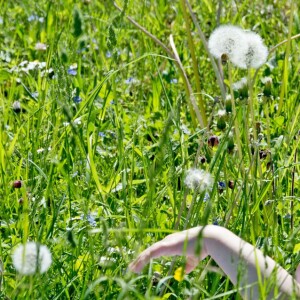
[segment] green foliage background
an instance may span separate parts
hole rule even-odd
[[[230,105],[222,99],[210,61],[192,21],[188,18],[193,45],[188,45],[186,24],[181,1],[131,1],[117,4],[127,9],[120,14],[111,1],[72,1],[68,0],[28,1],[1,1],[0,35],[0,257],[2,262],[0,298],[7,299],[231,299],[239,297],[226,277],[206,270],[207,260],[181,282],[176,281],[170,268],[171,259],[157,260],[140,276],[127,272],[128,263],[143,249],[175,229],[213,223],[223,225],[264,251],[293,274],[299,262],[299,166],[298,161],[300,101],[299,97],[300,61],[299,38],[277,47],[270,55],[268,62],[258,72],[254,85],[254,94],[259,141],[252,142],[253,129],[244,126],[247,115],[247,99],[236,93],[237,116],[232,115]],[[231,23],[257,32],[269,48],[300,32],[299,11],[296,3],[292,8],[291,1],[205,1],[190,1],[206,39],[219,24]],[[53,256],[53,264],[46,274],[25,277],[18,274],[12,265],[11,254],[14,246],[29,239],[49,246]],[[189,98],[184,88],[183,79],[175,63],[163,49],[127,20],[128,15],[169,47],[169,35],[173,35],[177,50],[198,102],[204,105],[209,125],[203,129],[191,113]],[[210,171],[216,179],[208,202],[203,201],[204,194],[195,195],[183,185],[186,170],[194,166]],[[234,116],[240,125],[243,160],[239,159],[236,149],[237,137],[231,134]],[[24,61],[46,62],[46,66],[25,72],[20,65]],[[196,93],[195,69],[192,64],[191,51],[196,55],[201,94]],[[220,130],[218,110],[226,108],[225,129]],[[232,69],[233,82],[247,75],[246,71]],[[207,141],[214,134],[220,139],[219,147],[210,147]],[[34,46],[39,42],[47,44],[47,51],[37,51]],[[269,88],[260,80],[268,75],[273,79]],[[21,189],[13,189],[14,180],[22,180]],[[227,184],[222,194],[217,185],[221,181]],[[15,100],[20,102],[21,112],[13,109]],[[234,190],[227,187],[230,180],[234,181]],[[73,102],[76,95],[83,100],[79,103]],[[192,199],[195,203],[187,217]],[[179,258],[175,266],[183,265]],[[228,70],[224,67],[225,79]],[[293,18],[289,28],[291,13]]]

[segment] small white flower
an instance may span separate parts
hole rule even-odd
[[[74,125],[80,125],[81,123],[81,117],[77,117],[79,118],[76,118],[73,122]]]
[[[38,155],[39,154],[43,152],[44,152],[45,149],[44,148],[41,148],[37,149],[37,151]]]
[[[12,106],[13,110],[16,112],[20,112],[21,110],[21,105],[20,101],[14,101],[13,105]]]
[[[46,62],[40,62],[38,65],[39,70],[40,69],[44,69],[46,66],[47,65]]]
[[[234,83],[233,84],[232,86],[233,90],[240,90],[247,86],[247,79],[248,78],[244,77],[242,79]]]
[[[24,61],[22,61],[19,65],[19,67],[23,67],[28,64],[28,61],[26,60]]]
[[[39,62],[37,61],[32,61],[34,62],[29,62],[26,69],[28,70],[32,70],[36,68],[38,65],[39,67]]]
[[[249,31],[244,32],[246,47],[242,48],[231,58],[233,63],[237,66],[244,69],[251,68],[258,68],[266,62],[268,54],[268,48],[264,45],[263,41],[259,35],[253,32]]]
[[[102,267],[109,267],[113,265],[117,262],[117,259],[112,257],[102,256],[101,256],[99,260],[99,265]]]
[[[35,50],[40,51],[46,51],[47,47],[47,45],[43,43],[38,42],[37,44],[36,42],[35,49]]]
[[[112,189],[111,192],[114,193],[119,191],[123,189],[123,184],[122,183],[118,183],[115,187],[115,188]]]
[[[218,116],[221,117],[222,117],[226,115],[226,110],[225,109],[222,109],[218,110]]]
[[[41,201],[40,202],[40,203],[45,209],[47,207],[47,203],[45,197],[42,197]]]
[[[185,181],[184,181],[186,186],[191,189],[199,190],[201,192],[212,187],[213,183],[213,178],[211,174],[203,170],[197,169],[189,169],[186,176]]]
[[[272,78],[267,76],[268,77],[263,77],[261,80],[262,83],[265,84],[272,84]]]
[[[244,40],[245,38],[244,31],[240,28],[236,26],[230,25],[221,25],[213,31],[208,41],[209,52],[210,51],[212,55],[219,59],[220,59],[223,54],[227,55],[229,59],[233,60],[232,59],[236,54],[238,52],[243,48],[245,44]]]
[[[71,70],[76,70],[78,66],[77,63],[73,63],[69,68]]]
[[[49,268],[52,262],[51,253],[47,247],[47,246],[43,245],[33,242],[27,242],[26,244],[22,244],[17,247],[14,252],[12,256],[13,265],[20,274],[25,275],[31,275],[37,273],[37,272],[42,273],[46,272]]]

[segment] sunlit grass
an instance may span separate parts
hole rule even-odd
[[[270,53],[268,61],[256,74],[252,72],[258,142],[252,143],[253,130],[249,128],[247,101],[240,91],[232,90],[236,113],[234,117],[230,99],[224,100],[212,66],[196,28],[189,16],[191,34],[187,36],[182,4],[163,0],[136,2],[130,0],[124,17],[109,1],[57,1],[1,1],[0,98],[0,232],[1,236],[0,257],[1,297],[11,299],[156,299],[211,299],[239,297],[227,278],[214,271],[207,259],[193,272],[178,282],[173,278],[175,270],[184,264],[180,258],[171,272],[171,260],[156,260],[139,276],[128,273],[128,264],[139,251],[168,233],[188,227],[214,223],[225,226],[262,250],[293,274],[299,260],[299,186],[298,182],[299,112],[299,39],[291,40]],[[224,1],[220,21],[256,31],[263,39],[269,49],[299,32],[298,6],[294,5],[292,21],[289,2],[237,1],[235,6]],[[18,274],[12,264],[12,249],[26,241],[35,241],[47,245],[51,252],[53,262],[48,272],[25,277]],[[198,106],[204,106],[208,126],[201,127],[192,108],[185,79],[173,57],[125,18],[127,14],[149,31],[173,53],[168,37],[172,34],[177,51]],[[203,201],[205,194],[195,195],[184,186],[185,173],[193,166],[213,173],[214,182],[209,201]],[[218,1],[205,1],[200,5],[191,0],[192,6],[206,39],[218,24]],[[230,84],[248,76],[247,72],[233,67],[230,74],[227,66],[223,66],[225,87],[230,95]],[[225,128],[220,128],[218,110],[225,110]],[[219,144],[214,147],[207,142],[211,136],[218,136]],[[36,50],[36,43],[46,44],[46,50]],[[28,62],[46,62],[30,69]],[[16,180],[22,181],[21,188],[13,188]],[[273,79],[270,86],[263,80],[265,76]],[[237,125],[240,133],[237,137],[233,130]],[[20,109],[14,109],[16,100],[20,103]],[[225,188],[220,191],[219,182],[225,183]],[[193,197],[196,201],[190,210]]]

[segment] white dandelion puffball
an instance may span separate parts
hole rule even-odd
[[[257,69],[266,62],[268,54],[268,49],[264,44],[262,38],[257,34],[253,32],[249,31],[244,31],[244,34],[246,42],[246,47],[237,52],[232,58],[232,62],[237,66],[244,69],[253,68]]]
[[[231,61],[236,54],[236,52],[239,52],[244,48],[246,43],[245,41],[245,35],[243,30],[239,27],[231,25],[221,25],[213,31],[208,41],[208,47],[211,54],[216,58],[220,59],[223,54],[226,54]]]
[[[197,169],[189,169],[186,176],[185,181],[184,180],[186,186],[191,189],[199,190],[200,192],[208,189],[212,187],[213,183],[213,178],[211,174],[203,170]]]
[[[37,273],[45,273],[49,268],[52,262],[51,253],[47,247],[47,246],[43,245],[33,242],[27,242],[25,245],[21,244],[17,247],[12,255],[13,264],[16,269],[20,274],[25,275],[31,275]]]

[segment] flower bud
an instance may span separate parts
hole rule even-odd
[[[215,147],[219,145],[219,139],[216,135],[212,135],[214,136],[209,137],[208,142],[208,146],[213,147]]]
[[[228,185],[228,186],[230,189],[234,189],[234,185],[235,185],[233,180],[229,180]]]
[[[22,184],[23,183],[19,180],[17,180],[13,182],[13,188],[19,188],[17,189],[21,188]]]

